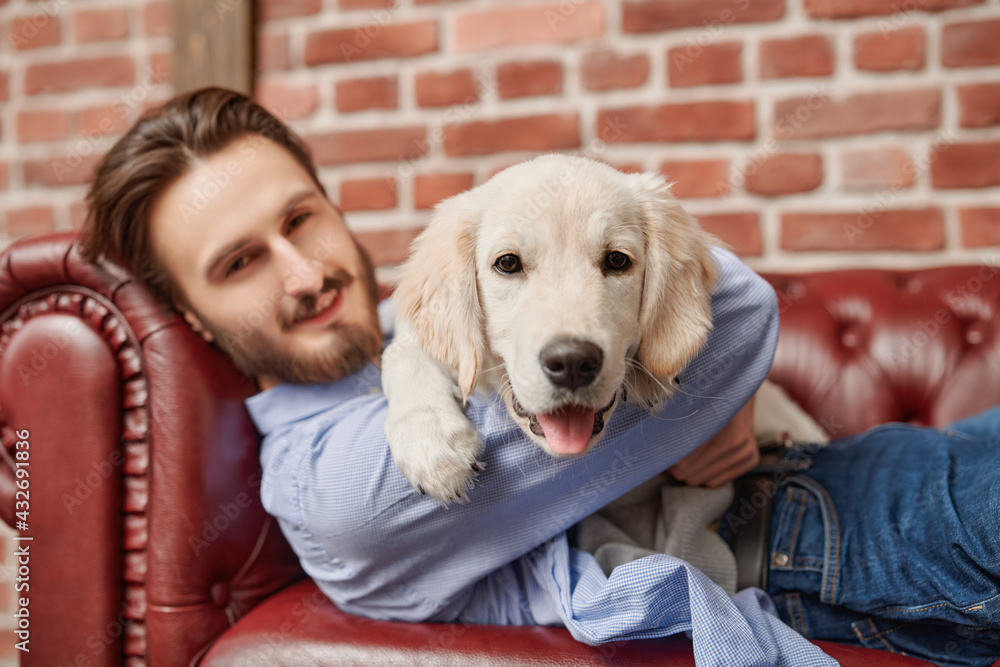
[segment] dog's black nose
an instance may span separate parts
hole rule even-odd
[[[603,355],[601,349],[591,342],[567,338],[560,338],[552,341],[543,348],[540,354],[540,363],[545,373],[553,384],[572,389],[591,384],[602,367]]]

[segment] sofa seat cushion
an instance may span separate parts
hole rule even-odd
[[[690,643],[684,636],[608,644],[594,648],[576,641],[564,628],[401,623],[373,620],[340,612],[309,579],[284,589],[257,606],[218,639],[200,663],[204,667],[239,665],[243,667],[312,666],[326,665],[375,667],[391,667],[399,665],[441,666],[506,665],[649,665],[694,667]],[[822,648],[845,665],[899,667],[931,664],[884,652],[818,641]]]

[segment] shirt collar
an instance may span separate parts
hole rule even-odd
[[[341,380],[332,383],[305,385],[284,383],[258,393],[245,399],[245,404],[252,420],[260,434],[266,435],[285,425],[310,417],[350,399],[381,391],[380,369],[374,364],[369,362],[363,368]]]

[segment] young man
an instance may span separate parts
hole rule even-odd
[[[653,419],[637,410],[622,409],[609,426],[604,444],[582,458],[555,460],[542,456],[511,422],[499,401],[477,397],[470,402],[469,415],[484,435],[486,464],[470,502],[447,508],[414,492],[393,464],[382,431],[386,402],[379,392],[378,356],[383,342],[372,269],[324,191],[298,138],[261,108],[235,93],[210,89],[179,97],[139,122],[110,152],[94,180],[82,251],[90,260],[104,255],[123,262],[159,296],[176,307],[196,331],[231,355],[236,365],[257,378],[261,391],[246,403],[264,439],[262,497],[311,577],[341,609],[377,618],[519,624],[564,624],[580,640],[592,643],[691,632],[699,665],[834,663],[775,617],[769,600],[751,587],[730,598],[695,569],[678,559],[662,554],[627,563],[606,578],[591,555],[569,546],[565,530],[602,506],[677,462],[689,481],[725,482],[745,467],[707,464],[703,452],[734,451],[731,443],[745,441],[738,431],[699,448],[746,404],[768,371],[777,336],[777,314],[772,290],[728,252],[716,252],[720,275],[709,342],[684,371],[684,386],[698,389],[674,396]],[[997,627],[997,538],[972,525],[971,535],[958,535],[963,524],[990,515],[981,498],[997,490],[973,474],[991,464],[984,444],[1000,430],[1000,414],[969,424],[950,450],[931,429],[906,438],[926,441],[927,456],[947,457],[969,440],[952,471],[963,488],[936,488],[934,499],[961,496],[961,518],[918,531],[896,513],[910,490],[878,477],[883,513],[851,499],[850,486],[864,455],[880,470],[892,449],[888,439],[856,448],[836,445],[816,455],[814,469],[776,497],[772,547],[788,557],[771,567],[769,591],[784,596],[783,615],[814,637],[881,642],[898,627],[870,631],[876,620],[912,617],[931,620],[915,628]],[[891,558],[858,574],[850,570],[883,519],[945,547],[926,560],[972,603],[941,605],[938,587]],[[987,664],[988,642],[979,637],[959,647],[954,664]],[[948,567],[948,547],[960,538],[967,557],[959,571]],[[936,655],[936,645],[920,646],[920,633],[914,650]],[[882,584],[872,587],[863,577],[876,570]],[[833,526],[842,531],[843,541],[828,539]],[[911,463],[914,477],[926,471]]]

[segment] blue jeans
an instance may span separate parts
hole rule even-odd
[[[840,641],[907,654],[944,665],[991,665],[1000,655],[1000,407],[940,430],[899,424],[885,425],[807,452],[813,463],[807,471],[789,476],[778,489],[773,508],[768,589],[783,620],[808,638]]]

